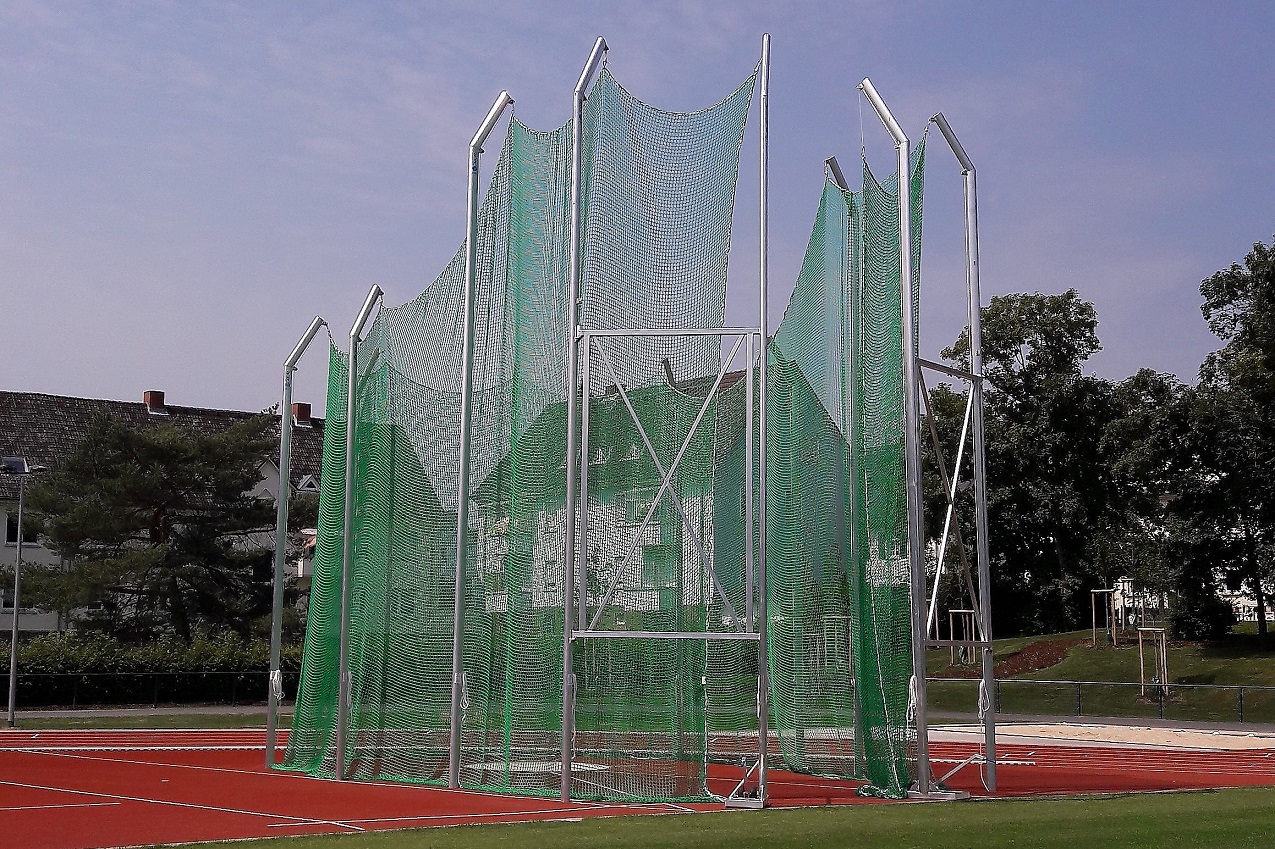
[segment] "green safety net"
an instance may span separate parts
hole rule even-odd
[[[747,492],[756,492],[758,451],[748,449],[749,409],[756,434],[760,384],[723,368],[723,341],[715,336],[627,334],[627,330],[714,328],[723,325],[732,216],[742,140],[756,73],[715,106],[689,113],[659,111],[631,96],[604,66],[586,101],[582,135],[581,325],[594,333],[582,346],[579,540],[584,565],[564,567],[571,125],[540,133],[513,119],[479,211],[469,516],[463,580],[460,784],[467,788],[533,794],[559,793],[563,699],[564,579],[586,600],[578,630],[738,634],[753,625],[759,602],[748,564],[761,558]],[[793,300],[767,353],[769,646],[772,723],[784,762],[790,769],[865,779],[880,792],[896,796],[908,782],[907,678],[911,665],[903,491],[897,197],[890,181],[877,185],[866,168],[863,192],[826,191]],[[300,688],[283,768],[319,775],[438,784],[448,778],[465,268],[464,245],[443,272],[411,303],[382,308],[357,351],[351,582],[341,587],[348,360],[333,348],[316,555]],[[713,762],[750,766],[758,758],[757,641],[649,637],[574,639],[569,698],[573,797],[615,800],[704,800],[731,790],[709,770]],[[342,592],[348,595],[349,722],[345,752],[335,752]],[[919,221],[921,150],[917,150],[912,197]]]
[[[862,191],[848,192],[827,180],[799,277],[769,354],[768,411],[768,554],[771,672],[779,747],[786,764],[799,771],[866,778],[865,793],[898,798],[906,793],[915,737],[909,702],[912,656],[904,449],[902,301],[900,282],[897,176],[880,184],[864,162]],[[913,275],[918,282],[924,138],[911,157]]]

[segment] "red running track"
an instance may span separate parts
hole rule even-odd
[[[448,825],[721,810],[721,804],[633,805],[575,802],[379,783],[325,781],[264,769],[262,731],[43,732],[0,731],[0,846],[4,849],[78,849]],[[1208,751],[1009,744],[999,749],[999,796],[1119,792],[1275,784],[1275,750]],[[771,771],[771,801],[776,806],[864,802],[853,795],[856,783]],[[931,743],[938,775],[978,752],[971,743]],[[985,797],[976,764],[965,766],[948,780],[948,786]],[[738,769],[713,766],[708,783],[714,792],[727,793],[741,775]]]

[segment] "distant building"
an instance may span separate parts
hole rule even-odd
[[[102,413],[135,428],[170,425],[214,434],[257,413],[168,405],[163,391],[151,390],[144,393],[140,403],[18,392],[0,392],[0,457],[24,457],[29,465],[55,470],[79,447],[93,418]],[[311,417],[310,404],[293,404],[293,428],[289,493],[319,493],[324,420]],[[0,473],[0,518],[5,529],[4,543],[0,548],[0,566],[11,568],[16,559],[19,478]],[[64,629],[68,623],[58,621],[58,614],[24,607],[18,612],[21,631],[51,631]],[[281,490],[277,458],[261,464],[261,479],[252,494],[275,501]],[[61,561],[54,553],[23,532],[23,564],[55,565]],[[14,613],[11,584],[0,588],[0,632],[10,632]]]

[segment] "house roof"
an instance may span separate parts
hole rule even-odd
[[[107,413],[117,420],[136,428],[170,425],[215,433],[258,413],[165,405],[166,415],[151,414],[145,401],[129,402],[32,393],[0,391],[0,456],[25,457],[30,464],[56,469],[81,443],[89,423],[98,413]],[[311,428],[294,427],[291,445],[291,482],[295,487],[307,474],[319,481],[321,463],[324,419],[313,418]],[[19,482],[15,476],[0,475],[0,500],[17,499]]]

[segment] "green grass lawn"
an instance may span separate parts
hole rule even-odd
[[[1000,679],[1001,712],[1013,714],[1072,715],[1160,718],[1161,704],[1141,696],[1140,686],[1081,685],[1074,682],[1139,682],[1139,662],[1136,634],[1127,635],[1116,648],[1101,642],[1096,649],[1090,644],[1090,631],[1077,631],[1072,633],[997,641],[995,653],[998,662],[1036,641],[1079,640],[1060,662],[1046,668]],[[1223,686],[1229,689],[1193,689],[1185,686],[1173,689],[1163,708],[1164,719],[1235,722],[1240,714],[1240,687],[1275,687],[1275,652],[1261,649],[1252,623],[1243,623],[1227,638],[1218,642],[1169,645],[1168,666],[1170,684]],[[931,706],[940,711],[970,711],[976,697],[977,682],[939,682],[930,685]],[[1245,722],[1275,723],[1275,691],[1247,690],[1242,694]],[[947,674],[948,651],[930,651],[927,666],[932,676]],[[1027,681],[1055,681],[1072,682],[1060,684],[1032,684]],[[1155,673],[1148,665],[1148,680]]]
[[[246,714],[196,713],[171,714],[143,713],[109,716],[19,717],[18,728],[35,730],[58,729],[145,729],[186,728],[211,729],[264,728],[266,723],[265,712]],[[291,714],[282,714],[279,718],[279,728],[290,728]]]
[[[1275,788],[1251,788],[1234,790],[1043,800],[887,805],[584,820],[580,822],[479,826],[249,841],[234,844],[245,849],[494,849],[501,847],[538,847],[542,849],[583,849],[588,846],[615,849],[731,849],[761,846],[773,849],[854,847],[858,849],[903,849],[939,847],[946,849],[1072,849],[1078,846],[1088,849],[1237,849],[1275,846]]]

